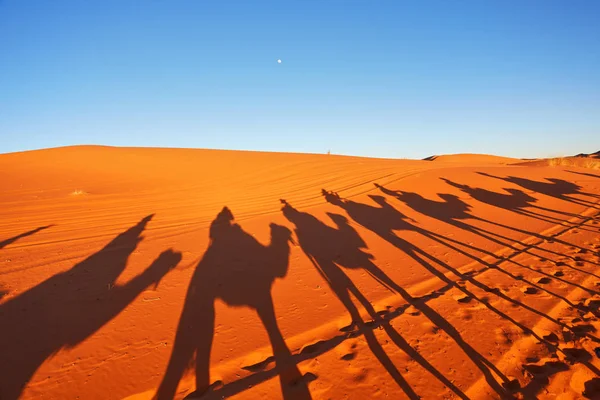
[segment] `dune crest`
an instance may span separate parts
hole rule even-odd
[[[493,155],[481,154],[474,154],[464,153],[462,154],[434,155],[423,159],[426,161],[430,161],[465,164],[471,163],[480,164],[513,164],[522,160],[514,158]]]

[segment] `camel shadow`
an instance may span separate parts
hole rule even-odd
[[[576,258],[566,254],[548,249],[542,248],[534,244],[518,243],[522,248],[515,248],[510,243],[512,239],[487,229],[470,224],[464,221],[470,219],[501,227],[532,236],[542,241],[555,242],[568,246],[575,246],[564,241],[555,236],[549,237],[479,217],[470,212],[471,206],[452,194],[438,194],[442,201],[431,200],[412,192],[390,190],[380,185],[375,184],[382,192],[399,200],[412,209],[419,213],[446,223],[460,229],[480,236],[488,240],[509,248],[514,251],[514,255],[524,253],[535,255],[529,250],[533,248],[550,253],[554,256]],[[500,268],[497,263],[491,264],[464,251],[446,244],[454,250],[490,268],[494,268],[498,271],[516,280],[516,276]],[[519,276],[519,280],[549,294],[561,299],[571,306],[575,306],[570,300]],[[486,254],[500,261],[505,259],[481,248],[475,247],[466,243],[461,243],[445,236],[443,239]],[[577,283],[568,281],[558,276],[548,274],[543,271],[535,271],[551,279],[556,279],[570,285],[578,287],[591,293],[596,293],[596,291],[583,287]],[[513,264],[525,269],[532,270],[529,266],[520,263],[515,260],[510,260]],[[567,267],[586,274],[593,274],[568,265]],[[426,235],[436,235],[432,232],[427,232]],[[506,243],[499,239],[510,241]]]
[[[481,188],[474,187],[464,184],[460,184],[444,178],[440,178],[449,185],[460,190],[479,202],[501,209],[513,212],[517,214],[554,224],[563,224],[569,222],[565,220],[549,214],[557,214],[563,217],[574,218],[581,218],[581,214],[574,214],[554,209],[547,208],[537,204],[538,200],[519,189],[509,188],[503,189],[509,194],[496,192]],[[562,197],[553,196],[568,201],[575,202]]]
[[[116,237],[101,250],[64,272],[58,273],[23,293],[0,304],[0,364],[6,367],[0,375],[0,399],[16,399],[42,363],[62,349],[74,347],[92,335],[121,312],[143,291],[152,285],[157,285],[167,272],[176,266],[182,256],[170,250],[163,252],[148,268],[125,284],[115,285],[116,280],[125,269],[129,257],[143,238],[141,234],[152,217],[151,214]]]
[[[430,232],[409,222],[407,217],[393,207],[381,196],[369,196],[378,206],[361,203],[348,199],[344,199],[335,193],[322,190],[327,201],[342,208],[357,223],[370,230],[402,251],[447,285],[462,291],[465,295],[478,301],[484,306],[502,318],[508,320],[552,349],[553,344],[536,335],[533,331],[461,285],[458,285],[433,265],[441,267],[450,272],[462,281],[468,282],[488,293],[492,293],[499,298],[538,315],[555,323],[563,328],[567,328],[565,324],[528,305],[515,300],[497,289],[491,288],[475,279],[472,275],[461,273],[456,269],[432,255],[400,237],[395,232],[399,230],[411,230],[431,239],[453,250],[466,253]],[[507,395],[509,380],[489,361],[468,344],[462,337],[459,332],[440,315],[426,304],[415,300],[401,287],[393,283],[389,278],[384,280],[392,289],[403,297],[408,303],[412,304],[435,324],[447,333],[468,356],[481,371],[490,387],[501,396]],[[501,378],[501,382],[497,381],[493,374]],[[597,341],[595,337],[588,335],[592,340]],[[488,268],[498,268],[490,264]]]
[[[175,396],[178,384],[185,372],[192,367],[195,357],[196,391],[187,397],[196,397],[210,394],[211,387],[209,362],[214,333],[215,313],[214,300],[220,299],[230,306],[246,306],[256,311],[266,330],[271,344],[281,385],[282,394],[285,399],[311,399],[306,380],[296,365],[277,323],[271,292],[272,285],[276,279],[286,276],[288,269],[291,233],[287,228],[271,223],[271,242],[265,247],[233,220],[234,216],[228,208],[224,207],[210,225],[210,244],[203,257],[197,266],[191,279],[178,326],[171,356],[161,383],[156,393],[156,399],[171,399]]]
[[[549,237],[542,234],[480,217],[471,212],[471,206],[453,194],[442,193],[438,195],[443,201],[430,200],[417,193],[402,191],[393,191],[375,183],[377,188],[387,195],[397,199],[418,213],[433,218],[462,230],[479,236],[489,241],[510,249],[519,253],[525,252],[534,255],[529,251],[532,248],[549,253],[556,256],[574,259],[576,258],[550,249],[544,249],[533,243],[526,244],[521,242],[516,242],[524,248],[517,248],[512,244],[515,240],[496,231],[468,223],[467,220],[479,221],[485,224],[524,234],[544,242],[556,242],[566,246],[582,248],[574,244],[563,241],[555,234]],[[443,237],[444,240],[453,242],[498,259],[496,254],[481,248],[476,248],[468,244],[459,242],[447,237]],[[441,237],[433,232],[428,232],[429,235]],[[502,196],[507,196],[502,194],[496,194]],[[481,262],[480,258],[475,260]]]
[[[343,330],[358,328],[358,332],[363,334],[369,348],[389,374],[410,399],[420,398],[398,370],[377,340],[372,330],[367,328],[368,322],[363,321],[358,309],[350,297],[355,297],[377,325],[382,327],[395,344],[422,366],[432,375],[449,388],[460,398],[466,398],[465,394],[437,370],[423,357],[376,311],[368,300],[342,269],[363,269],[382,285],[391,291],[400,293],[412,304],[416,304],[417,301],[400,288],[380,269],[372,261],[372,256],[366,252],[367,246],[356,230],[350,226],[346,218],[340,214],[327,213],[336,226],[330,227],[309,213],[299,211],[286,201],[282,200],[284,216],[295,225],[295,232],[300,246],[314,266],[347,310],[352,320],[352,324]]]
[[[520,177],[510,176],[504,178],[482,172],[478,172],[478,174],[512,183],[521,187],[524,189],[572,203],[587,206],[592,206],[595,204],[587,200],[578,199],[572,196],[575,195],[583,195],[587,197],[600,198],[598,195],[583,192],[581,186],[565,180],[556,178],[546,178],[546,181],[538,181]]]

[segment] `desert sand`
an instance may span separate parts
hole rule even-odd
[[[79,146],[0,155],[0,399],[168,399],[172,398],[301,399],[389,399],[600,398],[600,172],[575,166],[528,164],[502,157],[459,155],[424,161],[358,158],[341,156],[205,150]]]

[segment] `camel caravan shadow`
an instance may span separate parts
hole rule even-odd
[[[348,312],[351,322],[340,335],[320,342],[295,354],[290,351],[277,325],[270,288],[276,279],[286,277],[293,232],[282,226],[271,224],[271,242],[264,246],[236,223],[230,210],[225,207],[210,225],[210,244],[192,277],[176,334],[175,344],[164,376],[156,394],[157,399],[169,399],[175,397],[178,384],[187,370],[195,369],[196,390],[186,398],[222,398],[245,391],[250,387],[278,375],[283,399],[311,399],[308,382],[318,378],[308,372],[304,377],[297,368],[298,363],[322,354],[348,339],[363,335],[369,349],[409,399],[420,398],[377,340],[374,329],[382,329],[396,346],[422,366],[424,370],[450,390],[456,397],[466,399],[466,394],[432,365],[393,328],[390,321],[403,313],[407,306],[412,306],[453,340],[481,373],[492,390],[501,398],[512,398],[515,394],[534,395],[544,388],[538,380],[522,388],[514,378],[507,377],[489,360],[472,346],[453,325],[426,303],[452,289],[459,290],[465,298],[472,299],[547,347],[549,351],[568,353],[572,349],[560,349],[552,340],[538,335],[530,328],[493,305],[488,297],[475,294],[465,283],[514,306],[522,308],[552,322],[575,336],[599,340],[582,326],[570,326],[479,281],[476,276],[486,270],[494,269],[519,282],[526,282],[566,302],[566,298],[501,268],[502,257],[494,262],[485,261],[465,249],[487,254],[485,250],[425,229],[395,208],[382,196],[369,195],[374,205],[342,198],[335,193],[321,190],[326,201],[344,211],[347,216],[330,212],[326,214],[334,226],[329,225],[307,212],[298,210],[286,200],[281,200],[283,216],[291,223],[300,248]],[[214,333],[215,310],[214,304],[217,298],[232,306],[246,306],[256,310],[266,330],[272,346],[273,356],[276,366],[271,370],[255,370],[252,374],[233,382],[211,382],[209,362]],[[376,264],[365,242],[351,224],[350,220],[373,232],[400,250],[446,285],[426,296],[416,297],[395,282]],[[509,226],[474,216],[469,205],[453,195],[441,195],[442,201],[427,200],[416,193],[393,191],[377,185],[384,194],[397,199],[416,211],[480,236],[494,243],[508,246],[509,238],[466,222],[472,219],[498,226]],[[452,250],[468,256],[485,267],[479,272],[463,273],[397,234],[403,230],[416,232]],[[346,273],[350,269],[361,269],[389,291],[399,295],[406,304],[393,311],[377,311]],[[523,192],[507,194],[510,208],[518,212],[537,200]],[[504,196],[501,203],[496,202],[495,194],[461,185],[453,184],[506,207]],[[526,252],[532,247],[514,248],[515,253]],[[559,276],[552,276],[558,280],[580,287]],[[537,366],[529,363],[526,367],[537,372]],[[362,316],[359,307],[367,312],[368,321]],[[521,233],[531,233],[519,228],[514,229]],[[590,363],[586,363],[591,370],[598,371]],[[538,215],[526,214],[534,219]]]
[[[407,307],[413,307],[438,328],[465,354],[499,398],[512,398],[516,393],[533,399],[546,385],[543,380],[533,380],[525,387],[506,376],[488,359],[470,344],[464,335],[427,302],[453,289],[518,328],[554,353],[563,352],[566,359],[577,359],[593,372],[600,374],[581,349],[560,348],[554,340],[542,337],[490,301],[492,297],[528,311],[555,324],[564,333],[598,342],[590,326],[572,326],[479,281],[478,275],[490,269],[556,297],[578,311],[593,312],[600,318],[600,310],[585,309],[551,290],[503,268],[501,263],[507,259],[475,245],[427,229],[403,213],[389,201],[398,202],[416,212],[510,249],[514,255],[528,252],[547,240],[571,246],[555,235],[548,237],[500,222],[475,216],[471,205],[452,194],[439,194],[440,200],[427,199],[416,193],[390,189],[375,185],[383,195],[368,195],[369,202],[362,203],[323,189],[320,195],[341,213],[328,212],[329,225],[308,212],[299,210],[285,200],[281,200],[281,211],[291,228],[270,223],[270,242],[264,245],[236,223],[231,209],[224,207],[210,224],[208,247],[193,271],[175,335],[174,346],[154,398],[162,400],[176,398],[178,385],[186,372],[194,370],[196,389],[186,398],[222,398],[245,391],[250,387],[277,376],[283,399],[312,399],[308,384],[317,377],[311,373],[301,374],[298,364],[330,350],[346,340],[362,336],[369,350],[404,394],[411,399],[421,398],[375,336],[375,329],[381,329],[393,343],[457,398],[468,399],[461,388],[438,370],[393,327],[390,321],[402,314]],[[0,399],[17,399],[40,365],[62,349],[76,346],[118,315],[143,291],[159,282],[181,259],[181,254],[166,250],[145,270],[125,284],[114,285],[140,241],[152,214],[116,237],[101,250],[64,272],[55,275],[21,294],[0,303],[0,362],[9,366],[0,377]],[[338,335],[309,346],[294,354],[289,348],[277,322],[272,291],[275,281],[288,276],[291,244],[295,238],[300,249],[346,310],[352,322]],[[269,338],[275,367],[267,370],[258,368],[239,380],[225,383],[211,380],[210,355],[215,337],[215,303],[218,299],[233,307],[246,307],[255,310]],[[366,243],[355,228],[356,223],[395,247],[442,283],[441,288],[421,297],[413,296],[378,266]],[[446,180],[449,185],[469,195],[472,199],[528,217],[553,222],[573,215],[542,208],[531,194],[515,188],[499,193]],[[376,311],[371,302],[350,278],[348,270],[361,270],[385,288],[402,299],[402,305],[393,310]],[[482,269],[465,273],[403,237],[401,231],[412,232],[473,260]],[[546,195],[552,191],[558,199],[579,205],[592,204],[573,196],[583,194],[578,187],[554,180],[542,183],[511,178],[509,182]],[[539,242],[532,244],[519,243],[487,226],[499,227],[535,237]],[[568,369],[567,364],[523,365],[534,374],[554,373]],[[596,295],[597,291],[569,281],[562,275],[548,275],[545,280],[554,279]],[[0,248],[47,228],[41,227],[0,242]],[[586,382],[586,396],[597,392],[598,380]],[[530,266],[513,261],[514,266],[532,271]]]
[[[125,284],[115,285],[116,281],[126,267],[128,259],[143,238],[142,233],[153,215],[149,215],[134,226],[117,236],[101,250],[64,272],[59,273],[18,295],[0,304],[0,364],[4,366],[0,375],[0,399],[17,399],[40,365],[62,349],[75,347],[96,332],[120,313],[143,291],[152,285],[157,286],[166,273],[179,263],[181,255],[171,250],[164,251],[148,268]],[[32,234],[44,228],[43,227],[19,236]]]

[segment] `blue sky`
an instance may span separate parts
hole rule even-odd
[[[488,153],[520,157],[551,156],[600,150],[600,1],[505,0],[407,1],[254,1],[0,0],[0,153],[75,144],[215,148],[347,154],[386,157],[420,158],[435,154],[467,152]]]

